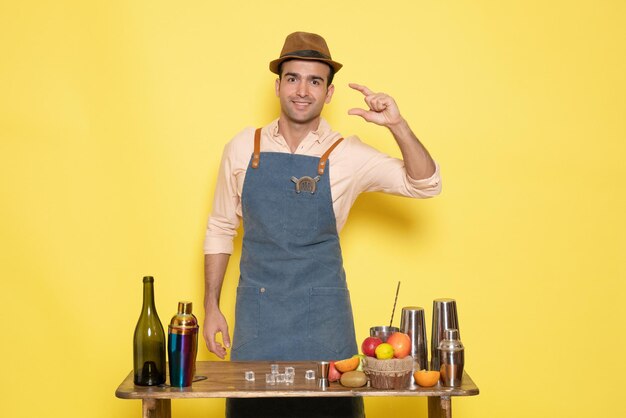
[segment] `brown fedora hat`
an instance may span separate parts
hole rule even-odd
[[[342,64],[332,60],[330,52],[324,38],[317,34],[304,32],[294,32],[287,36],[279,58],[270,62],[269,69],[276,74],[280,73],[278,69],[281,63],[287,60],[292,59],[311,60],[325,62],[333,68],[335,73],[342,68]]]

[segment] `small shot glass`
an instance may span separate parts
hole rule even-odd
[[[305,379],[308,380],[314,380],[315,378],[315,371],[313,370],[306,370],[305,375]]]
[[[277,364],[271,364],[270,366],[270,370],[272,374],[278,374],[279,372],[279,365]]]
[[[250,382],[255,381],[255,375],[254,371],[245,371],[245,380]]]
[[[266,384],[274,385],[276,382],[276,374],[270,373],[268,373],[265,375],[266,379]]]

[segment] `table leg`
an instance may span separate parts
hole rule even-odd
[[[171,399],[157,399],[151,398],[149,399],[142,399],[142,418],[171,418]]]
[[[451,396],[442,396],[440,397],[428,397],[428,418],[452,418],[451,400]]]

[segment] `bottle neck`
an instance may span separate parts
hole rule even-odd
[[[154,296],[153,283],[146,281],[143,288],[143,302],[142,311],[145,313],[150,314],[154,313],[155,309],[154,302]]]

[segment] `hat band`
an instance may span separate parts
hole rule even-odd
[[[331,57],[323,54],[318,51],[314,50],[297,50],[299,51],[294,51],[286,53],[281,56],[281,58],[285,57],[294,56],[309,58],[331,59]]]

